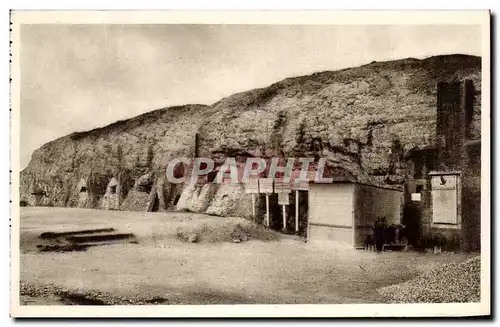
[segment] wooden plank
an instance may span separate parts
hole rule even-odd
[[[245,193],[250,194],[258,194],[259,192],[259,180],[255,178],[252,178],[248,180],[248,181],[245,185]]]
[[[259,187],[260,193],[267,193],[265,194],[273,193],[273,179],[269,178],[261,178],[263,179],[259,179]]]
[[[255,220],[256,216],[255,203],[255,194],[253,193],[251,194],[252,198],[252,209],[253,217]]]
[[[289,193],[278,193],[278,204],[281,205],[289,205]]]
[[[297,189],[295,192],[295,231],[298,232],[299,232],[299,192]]]
[[[287,225],[286,216],[287,218],[286,211],[286,206],[284,205],[282,205],[283,221],[283,230],[286,231],[287,229]]]
[[[337,228],[348,229],[352,229],[352,226],[338,225],[332,224],[320,223],[316,223],[310,222],[309,224],[312,226],[319,226],[326,227]]]
[[[285,183],[283,180],[284,179],[276,179],[274,182],[274,192],[277,193],[291,193],[291,189],[290,182]]]
[[[269,212],[270,214],[269,207],[269,194],[264,195],[266,196],[266,218],[265,223],[268,228],[270,224],[270,219]]]

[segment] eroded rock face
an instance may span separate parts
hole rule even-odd
[[[255,90],[224,99],[214,105],[217,110],[200,128],[200,148],[203,155],[218,153],[263,156],[283,155],[289,157],[321,155],[327,157],[329,167],[341,167],[361,179],[383,184],[400,184],[402,180],[400,162],[401,154],[412,148],[435,144],[436,108],[436,85],[438,81],[448,81],[472,79],[475,89],[475,106],[472,133],[480,136],[480,58],[467,56],[443,56],[421,60],[411,59],[371,64],[355,68],[288,79],[259,90]]]
[[[184,189],[176,206],[177,210],[193,212],[205,212],[210,203],[214,199],[214,195],[219,187],[220,186],[216,184],[208,183],[209,184],[200,185],[190,184],[186,185]]]
[[[162,167],[172,158],[180,156],[192,156],[197,127],[211,108],[200,105],[191,105],[158,110],[124,121],[91,131],[71,134],[46,144],[34,152],[30,163],[21,173],[20,194],[22,199],[30,196],[34,185],[39,188],[46,189],[46,195],[41,198],[38,205],[77,207],[81,198],[78,183],[83,177],[86,181],[88,196],[88,207],[98,207],[109,183],[114,176],[120,184],[120,204],[124,202],[132,189],[138,191],[144,182],[138,180],[146,175],[153,184],[160,174],[164,174]]]
[[[121,187],[118,195],[120,208],[124,210],[164,210],[168,207],[220,215],[251,216],[251,208],[242,189],[231,189],[227,186],[192,187],[171,184],[164,179],[166,166],[173,157],[195,157],[195,134],[199,135],[198,155],[210,157],[221,163],[228,157],[271,156],[282,155],[286,157],[326,157],[328,167],[340,168],[361,182],[399,187],[404,179],[403,154],[414,148],[422,148],[435,143],[436,113],[436,84],[440,81],[457,81],[470,78],[474,86],[474,109],[470,131],[472,138],[480,136],[481,58],[471,56],[451,55],[434,57],[422,60],[408,59],[389,62],[375,62],[359,67],[286,79],[263,89],[252,90],[228,97],[210,106],[192,105],[162,109],[91,131],[69,135],[46,144],[34,152],[30,164],[21,173],[20,200],[33,198],[32,189],[44,189],[45,195],[37,195],[39,205],[65,206],[78,206],[81,200],[78,184],[83,177],[87,183],[86,207],[99,207],[111,179],[115,177]]]

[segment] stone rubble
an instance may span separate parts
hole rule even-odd
[[[481,272],[480,257],[478,256],[461,263],[450,263],[425,271],[418,277],[412,280],[399,284],[389,286],[379,289],[379,293],[393,303],[452,303],[475,302],[480,302],[480,286]]]

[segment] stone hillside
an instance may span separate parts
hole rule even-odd
[[[211,157],[221,162],[228,156],[245,157],[282,155],[286,157],[314,156],[327,157],[327,166],[340,169],[360,182],[399,187],[403,181],[404,164],[401,160],[403,154],[411,149],[434,144],[436,108],[436,82],[472,79],[475,89],[473,135],[480,137],[481,58],[472,56],[460,55],[447,55],[418,60],[412,58],[387,62],[374,62],[358,67],[285,79],[266,88],[252,90],[227,97],[210,106],[190,105],[162,109],[87,132],[74,133],[46,144],[34,152],[28,167],[21,172],[20,198],[32,203],[32,193],[45,193],[38,204],[57,206],[79,206],[77,185],[82,178],[87,179],[89,196],[86,207],[101,207],[107,183],[115,176],[121,185],[119,208],[127,210],[145,210],[153,208],[151,201],[158,195],[160,211],[176,204],[176,208],[222,215],[248,215],[248,206],[243,204],[241,187],[210,185],[202,187],[169,185],[164,179],[164,168],[171,158],[180,156],[193,157],[195,149],[195,134],[199,133],[199,156]]]

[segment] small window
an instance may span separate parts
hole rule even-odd
[[[87,192],[87,188],[84,186],[82,187],[81,187],[80,191],[81,193],[86,192]]]
[[[110,189],[110,193],[112,194],[116,194],[116,186],[111,186]]]

